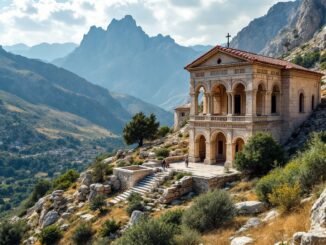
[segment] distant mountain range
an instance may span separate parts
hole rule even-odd
[[[67,70],[40,61],[27,58],[9,53],[0,48],[0,90],[10,93],[30,103],[38,105],[45,105],[56,110],[72,114],[85,119],[92,123],[97,125],[117,134],[121,133],[123,126],[133,115],[126,109],[129,105],[122,106],[118,100],[112,97],[108,90],[93,84]],[[172,114],[165,111],[155,106],[150,107],[142,101],[138,101],[138,109],[148,114],[153,110],[161,113],[162,119],[158,115],[158,120],[162,120],[170,126],[172,123]],[[147,105],[143,109],[141,105]],[[136,99],[132,98],[134,104]]]
[[[295,0],[297,1],[281,2],[277,3],[269,10],[267,14],[250,22],[248,26],[242,29],[232,41],[231,43],[231,47],[275,57],[279,57],[288,53],[295,48],[300,46],[312,39],[315,34],[319,32],[326,23],[326,0]]]
[[[31,47],[21,43],[22,44],[18,44],[10,46],[4,46],[3,48],[7,51],[16,54],[24,56],[28,58],[37,59],[44,60],[42,61],[50,62],[56,59],[61,58],[67,55],[73,51],[78,45],[74,43],[61,43],[63,44],[57,43],[50,44],[48,43],[42,43]]]
[[[98,28],[93,26],[84,37],[79,47],[63,59],[57,59],[54,63],[79,75],[94,83],[119,93],[126,93],[139,98],[145,101],[162,107],[166,109],[171,109],[178,105],[186,102],[188,97],[189,76],[183,68],[187,63],[191,61],[201,53],[207,50],[208,47],[198,46],[194,48],[180,46],[169,36],[158,35],[154,37],[150,37],[138,26],[133,18],[129,15],[120,20],[113,19],[107,29]]]

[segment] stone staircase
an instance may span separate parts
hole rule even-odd
[[[303,147],[311,132],[317,132],[326,131],[326,98],[322,98],[321,102],[319,105],[307,120],[301,124],[299,128],[295,130],[290,138],[286,143],[284,146],[287,151],[291,154],[297,150]]]
[[[117,196],[111,201],[114,205],[115,204],[119,202],[124,201],[132,194],[130,193],[139,193],[144,198],[146,194],[150,192],[155,188],[159,186],[164,180],[166,178],[171,174],[171,171],[167,170],[165,171],[158,172],[147,176],[137,183],[136,185]]]

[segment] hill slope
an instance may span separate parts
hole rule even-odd
[[[38,59],[50,62],[51,61],[55,59],[61,58],[67,55],[75,49],[78,45],[74,43],[61,43],[63,44],[57,43],[50,44],[48,43],[40,43],[40,44],[33,46],[30,47],[24,44],[18,44],[10,46],[4,46],[4,49],[9,52],[27,57],[28,58]]]
[[[150,37],[139,27],[131,16],[127,16],[120,20],[113,19],[107,29],[92,27],[84,37],[79,47],[66,57],[55,62],[53,62],[91,81],[107,88],[115,92],[126,93],[156,105],[160,105],[166,109],[171,109],[176,105],[186,102],[188,86],[188,74],[182,69],[186,64],[193,59],[200,53],[190,48],[178,45],[171,37],[167,36],[158,35],[154,37]]]

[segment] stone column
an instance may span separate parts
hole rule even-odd
[[[227,134],[226,141],[226,159],[225,166],[228,167],[233,167],[233,153],[232,155],[233,151],[232,138],[232,132],[228,132]]]
[[[253,114],[253,106],[254,102],[253,100],[254,98],[253,91],[245,91],[246,93],[246,116],[252,116]]]
[[[212,113],[212,109],[211,94],[207,92],[205,93],[206,105],[206,115],[211,115]]]
[[[196,115],[198,112],[197,113],[198,103],[197,98],[198,94],[194,93],[190,93],[191,100],[190,111],[190,116]]]
[[[189,143],[188,152],[189,162],[196,162],[197,160],[195,154],[195,143],[196,145],[195,138],[195,133],[193,128],[192,127],[189,131]]]
[[[206,164],[212,164],[214,163],[214,159],[212,155],[211,146],[211,144],[210,139],[206,139],[206,154],[204,162]]]
[[[228,105],[228,114],[227,112],[228,116],[234,115],[233,114],[234,111],[233,106],[233,93],[231,92],[227,92],[228,100],[227,99]]]
[[[270,91],[266,91],[265,96],[265,105],[264,112],[265,110],[265,115],[270,116],[271,114],[271,96],[272,92]]]

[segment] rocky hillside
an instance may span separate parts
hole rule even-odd
[[[263,54],[270,56],[279,57],[288,52],[308,42],[315,34],[319,32],[326,22],[326,0],[296,0],[298,1],[290,2],[278,3],[271,8],[266,15],[260,18],[253,20],[249,25],[239,32],[237,36],[231,42],[232,47]]]
[[[244,28],[232,39],[231,43],[231,47],[256,53],[261,53],[265,49],[269,47],[270,43],[281,30],[290,23],[296,14],[300,5],[300,1],[280,2],[276,4],[271,8],[269,10],[267,14],[250,22],[248,26]]]
[[[84,37],[79,47],[73,52],[63,59],[53,62],[81,76],[94,83],[98,84],[115,92],[126,93],[167,109],[171,109],[175,106],[186,102],[187,98],[188,84],[188,79],[187,72],[183,70],[183,67],[200,53],[191,48],[180,46],[169,36],[158,35],[154,37],[150,37],[139,27],[131,16],[127,16],[120,20],[113,19],[106,30],[99,28],[93,26]]]

